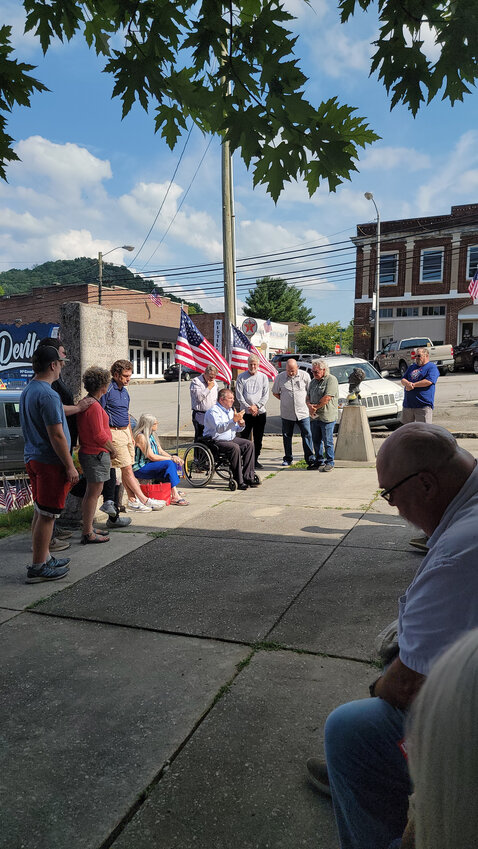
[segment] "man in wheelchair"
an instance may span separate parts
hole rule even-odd
[[[226,456],[231,466],[233,476],[241,490],[245,490],[249,487],[259,486],[260,481],[255,474],[255,459],[254,446],[251,441],[241,438],[237,434],[244,429],[244,411],[235,412],[233,409],[234,395],[230,389],[224,388],[219,391],[217,403],[205,413],[203,438],[212,439]]]

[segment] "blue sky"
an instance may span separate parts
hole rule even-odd
[[[183,138],[172,153],[153,130],[153,119],[137,106],[122,122],[120,100],[111,100],[112,79],[101,72],[102,64],[80,39],[65,45],[57,42],[44,58],[33,35],[23,36],[22,4],[15,0],[2,3],[3,21],[13,25],[18,59],[38,66],[35,74],[52,92],[34,96],[31,108],[15,108],[7,127],[22,161],[8,167],[8,184],[0,184],[0,222],[2,247],[0,270],[27,267],[50,260],[96,255],[126,243],[137,247],[133,255],[118,249],[108,257],[108,261],[132,263],[132,270],[153,274],[165,288],[183,286],[185,296],[200,302],[204,309],[222,309],[220,266],[213,265],[207,273],[179,277],[168,269],[222,262],[220,144],[193,129],[171,186],[170,182],[187,139]],[[453,108],[437,99],[414,119],[403,106],[390,111],[384,88],[368,71],[378,24],[374,15],[361,13],[349,24],[341,26],[336,5],[328,0],[290,0],[285,4],[298,18],[295,28],[300,37],[295,50],[309,79],[305,94],[315,104],[332,96],[356,108],[382,138],[360,155],[359,172],[330,195],[325,184],[310,200],[304,184],[289,184],[276,206],[261,188],[253,190],[251,177],[236,154],[234,158],[235,203],[238,280],[268,274],[295,274],[317,322],[339,320],[344,326],[353,316],[353,251],[347,244],[358,223],[374,220],[374,206],[364,198],[364,191],[373,192],[382,220],[449,213],[451,205],[478,201],[478,122],[476,93]],[[247,266],[248,258],[272,254],[273,263]],[[162,203],[162,210],[147,244],[136,255]],[[435,50],[431,32],[423,31],[430,57]],[[338,252],[326,254],[327,244]],[[248,290],[239,285],[239,297]],[[284,251],[293,259],[286,263]]]

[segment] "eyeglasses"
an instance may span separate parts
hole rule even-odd
[[[390,488],[386,490],[380,491],[380,496],[388,502],[390,502],[392,494],[397,488],[401,486],[406,482],[416,476],[420,474],[420,471],[409,475]]]

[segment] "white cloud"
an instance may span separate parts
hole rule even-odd
[[[478,131],[470,130],[462,135],[453,150],[440,165],[436,164],[433,177],[429,182],[419,187],[417,194],[418,214],[433,214],[447,206],[451,203],[456,204],[463,202],[475,201],[478,187]]]
[[[383,146],[373,146],[364,154],[359,163],[359,171],[376,170],[390,170],[400,168],[406,165],[407,171],[415,171],[431,167],[431,159],[428,154],[424,154],[412,148]]]
[[[88,230],[84,229],[82,230],[71,230],[64,232],[58,232],[49,236],[47,240],[49,251],[49,255],[52,259],[65,260],[83,256],[90,257],[97,257],[100,250],[104,255],[112,250],[111,258],[106,261],[118,264],[128,263],[127,259],[128,253],[120,249],[112,251],[116,248],[114,241],[110,243],[104,239],[94,239]]]

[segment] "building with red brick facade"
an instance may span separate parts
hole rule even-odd
[[[180,304],[162,296],[163,305],[158,308],[149,298],[148,293],[119,287],[102,287],[102,307],[126,311],[128,318],[128,355],[134,366],[133,377],[139,379],[157,379],[162,377],[164,371],[174,360],[174,352],[180,321]],[[24,294],[2,296],[0,300],[0,323],[18,323],[25,324],[38,321],[46,323],[60,323],[60,305],[66,302],[98,304],[98,286],[90,284],[38,287]]]
[[[456,345],[467,335],[478,336],[478,300],[473,302],[468,292],[469,281],[478,269],[478,203],[452,207],[450,215],[445,215],[381,222],[379,310],[379,333],[381,346],[391,340],[417,336],[428,337],[436,344],[445,343]],[[370,359],[374,356],[374,324],[373,301],[376,273],[376,223],[357,224],[357,234],[352,240],[356,246],[356,273],[354,317],[354,354]]]

